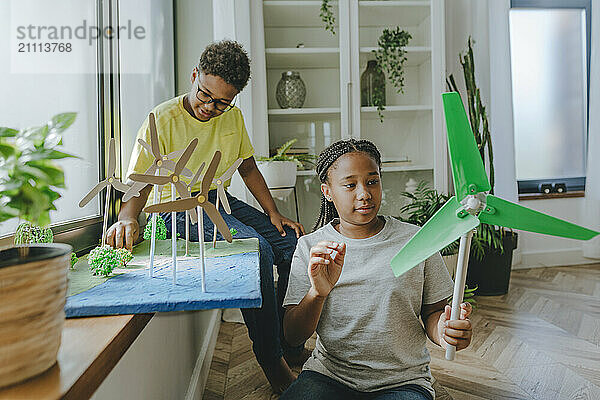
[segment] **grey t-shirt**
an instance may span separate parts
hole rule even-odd
[[[429,368],[430,356],[425,344],[427,339],[424,328],[419,318],[422,304],[431,304],[452,296],[453,282],[439,253],[397,278],[393,274],[390,264],[391,259],[420,228],[386,216],[384,228],[374,236],[364,239],[353,239],[345,237],[335,230],[333,222],[312,233],[300,238],[294,255],[284,305],[294,305],[299,303],[309,290],[308,263],[311,247],[323,240],[347,243],[346,255],[340,278],[326,299],[316,331],[318,336],[315,349],[303,368],[324,374],[358,391],[371,392],[411,384],[423,386],[435,397]]]

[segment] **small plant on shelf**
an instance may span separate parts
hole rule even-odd
[[[278,161],[291,161],[296,163],[298,167],[303,167],[305,163],[312,164],[316,157],[315,155],[307,154],[288,154],[292,147],[298,140],[295,138],[288,141],[278,148],[276,152],[273,156],[269,157],[258,157],[257,161],[269,162]]]
[[[378,49],[373,51],[377,64],[378,70],[384,73],[388,79],[392,82],[398,93],[404,93],[404,65],[407,59],[405,48],[412,37],[408,32],[403,30],[399,27],[392,29],[385,28],[378,40]],[[381,123],[383,121],[383,115],[382,111],[385,110],[385,86],[375,86],[373,94],[373,102],[377,109]]]
[[[333,14],[333,7],[329,0],[322,0],[320,9],[320,13],[319,15],[321,19],[325,24],[325,30],[329,31],[335,35],[335,18]]]

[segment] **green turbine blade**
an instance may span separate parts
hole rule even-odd
[[[457,92],[451,92],[442,94],[447,130],[449,151],[451,162],[455,193],[459,201],[463,199],[468,195],[492,190],[470,125],[460,96]]]
[[[391,262],[391,266],[395,276],[397,277],[403,274],[445,247],[466,233],[479,225],[479,220],[475,216],[468,214],[462,218],[457,217],[457,211],[461,206],[455,197],[451,197],[441,209],[436,212],[430,219],[404,246],[394,257]]]
[[[589,240],[600,233],[577,225],[530,209],[488,194],[486,208],[478,216],[481,222],[484,223],[533,232],[581,240]]]

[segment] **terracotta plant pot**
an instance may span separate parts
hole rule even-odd
[[[66,299],[67,277],[72,249],[68,244],[47,244],[24,245],[7,248],[0,250],[0,387],[11,385],[27,379],[45,371],[54,365],[60,345],[62,330],[65,318],[64,307]]]

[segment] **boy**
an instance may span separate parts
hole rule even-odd
[[[264,305],[259,309],[246,309],[242,310],[257,359],[274,390],[281,393],[295,378],[283,356],[282,346],[281,323],[283,316],[282,300],[286,290],[292,256],[299,236],[305,232],[302,225],[287,218],[279,213],[253,157],[254,151],[245,128],[241,111],[234,106],[236,97],[246,85],[250,76],[250,61],[242,46],[232,41],[221,41],[208,46],[201,55],[199,64],[191,73],[191,92],[160,104],[154,109],[161,153],[165,154],[185,148],[192,138],[199,138],[197,149],[186,167],[195,172],[204,161],[208,165],[215,150],[222,151],[222,159],[214,177],[220,177],[239,157],[244,159],[238,170],[245,183],[266,213],[261,212],[228,194],[232,215],[222,214],[229,228],[235,228],[238,232],[236,238],[259,237],[261,291]],[[107,232],[107,241],[110,246],[131,248],[139,234],[138,216],[146,203],[152,187],[146,186],[138,196],[122,204],[117,221]],[[136,142],[127,173],[144,173],[154,158]],[[293,349],[289,348],[286,357],[292,363],[301,361],[303,346]],[[147,118],[136,136],[151,143]],[[204,219],[205,240],[212,240],[213,224],[206,215]],[[185,212],[177,213],[178,234],[185,236]],[[274,263],[278,266],[279,286],[276,301],[274,289],[272,267]],[[161,193],[161,202],[170,200],[170,187],[166,184]],[[163,216],[170,236],[171,224],[171,214],[166,212]],[[215,203],[216,192],[214,184],[209,193],[209,201]],[[190,240],[198,241],[197,229],[190,229]],[[200,180],[192,189],[192,196],[200,190]]]

